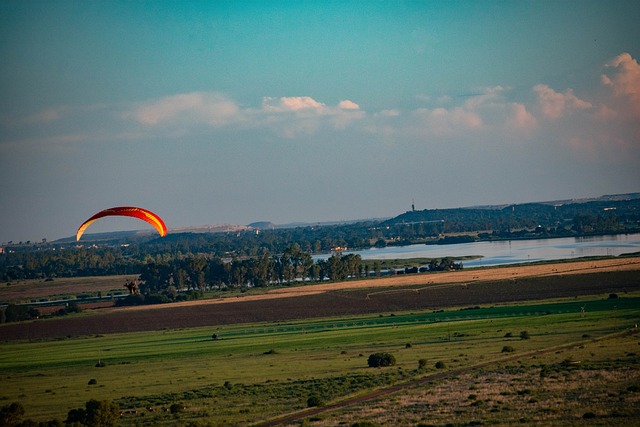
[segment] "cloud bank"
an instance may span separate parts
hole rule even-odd
[[[637,140],[640,133],[640,65],[629,53],[623,53],[603,64],[600,87],[578,94],[571,88],[553,88],[543,82],[533,86],[528,97],[503,86],[486,87],[468,96],[433,96],[420,94],[415,97],[421,105],[409,110],[395,105],[379,111],[366,111],[355,100],[345,99],[331,105],[309,96],[263,97],[258,106],[244,106],[230,96],[217,92],[195,92],[176,94],[127,106],[99,106],[83,110],[66,107],[52,108],[24,117],[3,117],[0,124],[7,131],[1,143],[4,147],[20,145],[21,138],[26,141],[78,141],[67,135],[88,135],[85,140],[91,142],[91,129],[97,129],[102,140],[111,128],[111,138],[132,140],[158,135],[187,137],[192,133],[215,132],[219,130],[258,130],[285,139],[301,138],[322,132],[348,133],[350,138],[359,133],[363,136],[377,135],[386,140],[391,138],[398,144],[408,141],[426,143],[497,138],[506,142],[531,141],[541,137],[549,138],[550,132],[555,130],[553,137],[558,143],[578,152],[583,151],[592,157],[614,145],[629,154],[638,155]],[[30,129],[32,135],[26,136],[19,129]],[[35,126],[48,136],[38,136]],[[102,126],[91,125],[99,120]]]

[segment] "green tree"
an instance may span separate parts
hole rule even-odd
[[[4,406],[0,408],[0,427],[10,427],[17,426],[20,422],[25,412],[24,408],[19,402],[15,402],[8,405]]]
[[[38,317],[39,313],[37,309],[22,305],[10,304],[4,309],[4,317],[6,322],[14,322],[33,319]]]
[[[66,422],[68,424],[77,423],[93,427],[111,427],[116,425],[120,410],[118,405],[108,400],[99,401],[92,398],[91,400],[87,401],[84,408],[71,409],[68,414]]]
[[[333,254],[327,261],[328,273],[328,277],[334,282],[346,280],[348,276],[348,268],[346,264],[340,256]]]
[[[396,364],[396,360],[394,356],[389,353],[374,353],[369,356],[368,361],[368,367],[384,367],[393,366]]]

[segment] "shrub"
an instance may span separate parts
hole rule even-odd
[[[439,362],[436,362],[435,367],[437,369],[445,369],[446,367],[445,363],[441,361],[437,361]]]
[[[369,356],[368,361],[368,367],[384,367],[393,366],[396,364],[396,360],[394,356],[388,353],[374,353]]]
[[[97,380],[95,379],[91,379],[88,381],[88,385],[95,385],[97,384]]]
[[[524,330],[526,331],[521,331],[519,337],[524,340],[530,339],[530,335],[528,331]]]
[[[0,425],[4,426],[8,426],[19,425],[20,421],[24,415],[25,411],[24,407],[19,402],[15,402],[8,405],[4,406],[0,408]]]
[[[76,423],[96,427],[107,427],[116,425],[119,414],[119,407],[118,405],[107,400],[100,401],[92,399],[86,402],[85,408],[80,408],[69,410],[66,422],[64,423],[71,424]]]
[[[418,368],[419,370],[423,370],[425,369],[427,364],[427,360],[423,358],[418,360]]]
[[[176,414],[184,411],[184,406],[181,404],[177,403],[173,403],[170,407],[169,410],[171,414]]]
[[[324,399],[322,399],[319,395],[315,394],[312,394],[307,400],[307,406],[310,407],[324,406],[325,404]]]
[[[508,353],[515,352],[515,348],[511,346],[503,346],[501,352],[506,353]]]

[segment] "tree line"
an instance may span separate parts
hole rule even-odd
[[[197,298],[204,292],[237,288],[242,289],[309,282],[321,282],[326,280],[339,281],[364,277],[372,273],[362,262],[360,255],[352,254],[343,255],[338,253],[327,258],[314,261],[310,252],[304,251],[295,243],[279,255],[265,253],[260,256],[242,259],[236,258],[228,262],[220,258],[203,255],[194,255],[175,257],[159,256],[150,260],[141,268],[139,293],[118,301],[120,305],[158,303]],[[382,274],[379,269],[375,274]]]
[[[281,255],[271,255],[266,253],[259,257],[232,260],[228,263],[217,257],[193,256],[170,259],[150,260],[143,268],[140,277],[139,293],[135,293],[126,298],[116,300],[116,305],[137,305],[173,302],[200,298],[204,292],[238,289],[245,290],[253,287],[260,288],[277,285],[284,286],[300,283],[323,282],[327,280],[335,282],[363,278],[385,274],[408,274],[431,271],[458,270],[464,266],[450,257],[430,260],[429,264],[421,268],[415,267],[397,271],[383,271],[378,260],[372,263],[364,262],[358,254],[334,254],[326,259],[320,259],[314,262],[309,252],[302,251],[300,247],[294,244]]]
[[[233,273],[237,278],[243,270],[266,269],[265,253],[281,256],[295,244],[302,253],[326,253],[337,247],[356,249],[418,243],[457,243],[463,239],[467,241],[540,237],[556,237],[640,231],[640,198],[631,200],[565,204],[557,206],[539,203],[506,206],[500,209],[436,209],[407,212],[393,219],[382,221],[368,221],[346,224],[243,231],[230,233],[182,233],[170,234],[162,238],[121,236],[108,240],[95,241],[91,247],[78,247],[75,241],[61,242],[46,242],[3,246],[4,253],[0,253],[0,281],[10,282],[15,280],[63,277],[127,274],[141,274],[151,260],[162,267],[164,259],[192,257],[219,258],[228,262],[232,260],[247,260],[246,265],[239,266],[240,272],[234,269]],[[269,281],[287,282],[292,273],[291,268],[285,262],[271,269]],[[317,277],[339,274],[319,264],[312,272]],[[263,274],[251,279],[260,285],[266,280]],[[452,238],[451,233],[473,233],[467,236]]]

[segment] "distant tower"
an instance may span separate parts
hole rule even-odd
[[[414,213],[415,209],[415,201],[413,197],[412,199],[412,210]]]

